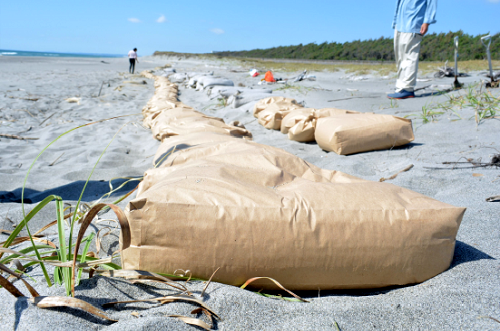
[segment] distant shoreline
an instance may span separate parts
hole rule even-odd
[[[107,54],[81,53],[70,53],[50,52],[30,51],[12,50],[8,50],[0,49],[0,56],[12,57],[23,56],[49,57],[72,57],[95,58],[117,58],[124,57],[127,55]]]

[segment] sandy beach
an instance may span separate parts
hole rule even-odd
[[[298,293],[310,303],[293,302],[264,297],[251,291],[212,282],[202,300],[222,317],[213,327],[218,330],[337,330],[376,330],[499,330],[500,324],[491,318],[500,319],[500,252],[498,224],[498,202],[487,202],[486,198],[500,194],[500,173],[498,167],[474,167],[472,163],[443,164],[443,162],[489,162],[500,150],[499,118],[484,119],[477,125],[474,119],[474,109],[467,107],[428,117],[428,123],[421,117],[422,109],[430,109],[439,104],[446,105],[450,98],[465,94],[467,89],[439,95],[436,91],[453,82],[452,78],[435,79],[432,72],[420,75],[417,88],[432,85],[417,92],[417,98],[390,102],[385,95],[394,88],[394,73],[387,75],[349,73],[342,69],[335,71],[308,71],[317,78],[289,84],[258,85],[263,75],[253,78],[247,73],[253,66],[234,60],[224,60],[154,56],[141,58],[134,75],[128,74],[128,59],[8,57],[0,58],[0,146],[0,229],[10,231],[22,221],[21,188],[31,164],[44,148],[66,131],[81,126],[52,144],[35,163],[27,180],[24,198],[26,213],[49,194],[59,195],[69,204],[78,200],[82,188],[104,149],[110,144],[94,171],[81,201],[92,203],[110,191],[109,180],[115,188],[132,178],[140,178],[153,164],[153,157],[160,144],[142,124],[141,110],[154,93],[153,81],[141,76],[138,72],[169,64],[179,73],[208,73],[232,80],[235,86],[247,89],[273,89],[272,95],[294,98],[308,107],[319,108],[333,107],[355,111],[394,115],[412,119],[415,139],[412,143],[388,150],[373,151],[344,156],[323,151],[317,144],[292,141],[279,131],[264,129],[251,114],[257,99],[235,108],[200,90],[187,88],[180,82],[178,100],[208,115],[223,118],[225,122],[240,121],[252,134],[255,142],[280,148],[324,169],[337,170],[374,182],[389,177],[412,165],[411,169],[401,173],[387,182],[424,194],[440,201],[467,209],[458,233],[454,257],[450,269],[421,284],[373,290],[319,291]],[[194,306],[186,303],[137,303],[104,309],[109,316],[120,321],[114,324],[71,308],[39,309],[24,298],[14,298],[6,290],[0,290],[0,330],[80,329],[85,330],[190,330],[197,329],[167,315],[175,314],[189,316]],[[170,288],[160,285],[135,285],[121,279],[96,276],[88,280],[85,275],[76,290],[76,297],[99,307],[106,302],[150,298],[174,293]],[[28,270],[31,283],[41,295],[65,296],[65,288],[60,286],[47,287],[40,266]],[[30,229],[37,230],[56,218],[52,202],[30,224]],[[107,256],[118,249],[118,229],[104,237],[100,256]],[[110,202],[133,189],[139,183],[132,180],[104,200]],[[471,72],[461,82],[472,86],[486,78],[478,72]],[[274,70],[275,78],[296,77],[301,71]],[[205,284],[199,281],[190,281],[189,288],[198,298]],[[57,240],[56,228],[44,232],[46,240]],[[88,229],[95,232],[108,225],[104,223]],[[134,195],[117,204],[123,209]],[[7,232],[1,232],[0,241],[7,240]],[[499,89],[490,91],[498,98]],[[84,124],[120,117],[90,125]],[[115,218],[110,212],[102,218]],[[287,294],[279,291],[271,294]]]

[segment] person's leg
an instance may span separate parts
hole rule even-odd
[[[398,74],[398,79],[396,83],[396,92],[403,92],[401,91],[413,92],[416,85],[420,48],[421,42],[423,37],[419,34],[411,33],[403,33],[399,32],[398,45],[396,48],[399,53]]]
[[[132,74],[134,74],[135,70],[135,59],[132,59]]]
[[[132,73],[133,59],[129,58],[129,73]]]
[[[394,48],[395,60],[398,76],[399,77],[400,68],[401,62],[401,56],[399,43],[400,33],[397,29],[394,29],[395,33],[394,34]]]

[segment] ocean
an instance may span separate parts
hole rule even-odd
[[[0,49],[0,56],[30,56],[53,57],[84,57],[88,58],[101,57],[107,57],[111,58],[124,57],[127,55],[125,54],[121,55],[111,54],[103,54],[69,53],[47,52],[20,51],[18,50],[4,50]]]

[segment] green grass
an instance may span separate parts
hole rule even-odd
[[[79,246],[72,243],[74,228],[77,223],[82,220],[86,213],[80,211],[80,207],[82,198],[88,183],[97,165],[110,145],[124,126],[116,133],[100,155],[89,175],[82,191],[76,205],[71,207],[76,211],[72,213],[64,215],[65,211],[62,198],[55,195],[48,196],[39,203],[27,215],[25,211],[24,200],[24,194],[27,181],[33,167],[41,155],[54,143],[68,134],[81,128],[102,122],[118,118],[116,117],[98,121],[82,125],[67,131],[60,135],[46,146],[37,156],[30,166],[24,180],[21,196],[22,205],[23,219],[10,235],[3,245],[4,250],[14,243],[20,232],[25,228],[28,233],[29,240],[32,246],[19,252],[24,254],[33,252],[35,253],[27,256],[31,259],[31,265],[38,263],[41,267],[48,286],[52,286],[52,282],[46,268],[45,264],[51,264],[56,266],[54,270],[53,278],[56,283],[64,285],[66,289],[67,294],[71,295],[72,274],[74,271],[72,267],[66,266],[73,258],[76,254],[81,264],[87,262],[87,255],[93,235],[85,238],[79,238],[81,242],[85,244],[82,254],[77,254]],[[55,249],[49,245],[41,245],[35,244],[36,238],[31,232],[29,222],[44,208],[52,201],[55,201],[56,220],[59,246]],[[12,254],[0,261],[0,263],[5,264],[16,258],[16,254]],[[66,219],[69,219],[69,237],[65,239]],[[75,281],[78,283],[81,276],[82,269],[78,267],[78,275]],[[109,268],[115,268],[116,265],[105,263]],[[114,202],[117,203],[123,199],[123,197]],[[102,197],[110,196],[111,192]],[[131,116],[131,115],[120,116],[120,117]],[[5,250],[0,255],[1,258]]]
[[[474,110],[474,114],[473,118],[478,126],[483,120],[496,117],[500,112],[500,96],[492,94],[498,90],[492,89],[485,89],[483,84],[478,83],[467,86],[467,89],[457,90],[455,93],[446,95],[448,99],[444,102],[440,103],[430,104],[423,106],[421,114],[415,114],[409,115],[422,119],[424,124],[425,123],[436,121],[438,116],[445,114],[457,117],[453,120],[462,120],[461,110],[470,109]]]

